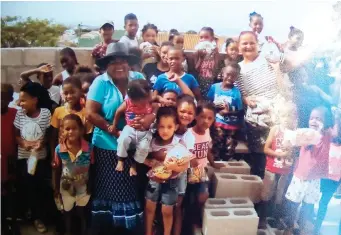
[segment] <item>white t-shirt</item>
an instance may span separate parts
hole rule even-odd
[[[167,151],[171,149],[177,144],[179,143],[180,139],[181,138],[179,138],[175,136],[174,136],[171,143],[167,145],[158,145],[155,143],[155,139],[152,140],[151,145],[150,152],[156,152],[162,149],[166,149]]]
[[[23,110],[18,110],[14,122],[15,127],[20,130],[20,134],[23,139],[29,141],[36,141],[44,139],[46,132],[50,125],[51,118],[51,114],[48,109],[42,108],[38,117],[34,118],[31,118],[26,115]],[[32,151],[27,151],[19,146],[18,149],[18,159],[26,159],[30,157]],[[46,147],[43,147],[43,149],[37,152],[37,159],[44,159],[46,156]]]
[[[49,94],[51,99],[58,104],[59,104],[61,99],[60,88],[57,86],[52,85],[50,89],[48,89]]]
[[[174,135],[179,138],[180,138],[180,141],[181,139],[183,143],[185,143],[186,148],[191,152],[195,151],[194,150],[195,142],[195,138],[191,130],[192,129],[188,129],[183,135],[177,134]]]
[[[138,48],[139,46],[139,45],[138,41],[136,37],[134,39],[130,39],[127,35],[123,35],[125,36],[122,36],[120,40],[118,41],[122,43],[123,43],[129,48]]]

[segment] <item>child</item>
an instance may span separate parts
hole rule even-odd
[[[66,79],[75,73],[76,70],[78,65],[78,61],[75,53],[74,50],[68,47],[64,48],[60,51],[60,62],[64,70],[65,71],[63,71],[55,76],[52,83],[54,85],[60,86],[63,82]]]
[[[92,51],[91,56],[93,61],[94,67],[98,72],[100,72],[98,67],[95,63],[95,60],[101,58],[105,56],[107,47],[109,44],[115,42],[112,38],[112,37],[114,33],[114,23],[112,22],[105,22],[100,28],[100,33],[102,40],[102,42],[96,45],[94,49]]]
[[[174,47],[169,49],[168,54],[168,60],[170,67],[169,72],[162,74],[157,78],[156,82],[153,87],[154,91],[153,95],[155,99],[162,103],[164,101],[158,96],[166,90],[171,89],[176,90],[178,94],[182,93],[190,95],[195,96],[198,101],[202,98],[200,93],[199,86],[195,78],[191,75],[184,72],[182,67],[183,57],[183,53],[181,49],[175,48]]]
[[[35,74],[37,75],[37,79],[43,87],[45,87],[48,91],[50,95],[51,100],[55,102],[58,106],[60,103],[61,99],[60,90],[58,86],[52,85],[53,77],[53,66],[49,64],[45,63],[42,63],[38,65],[36,69],[29,70],[22,73],[21,73],[20,77],[25,80],[29,79],[30,76]]]
[[[315,226],[314,234],[319,235],[321,227],[326,214],[327,213],[328,205],[333,195],[337,190],[341,183],[341,116],[339,112],[335,118],[335,124],[333,130],[333,138],[330,146],[329,159],[329,166],[328,177],[321,179],[321,188],[322,196],[319,203],[318,211]]]
[[[291,149],[284,148],[283,143],[284,133],[286,129],[293,130],[296,128],[297,117],[296,108],[293,103],[286,103],[279,112],[280,124],[272,127],[270,131],[264,147],[264,153],[267,155],[265,176],[263,181],[264,185],[263,196],[263,202],[264,210],[260,217],[260,227],[266,227],[266,208],[270,206],[269,201],[273,198],[274,205],[271,207],[276,221],[278,223],[283,211],[282,208],[282,202],[285,191],[287,187],[288,176],[291,172],[293,161],[292,157],[293,157]]]
[[[207,96],[210,101],[214,103],[217,111],[215,124],[216,128],[216,134],[213,139],[213,152],[215,159],[220,159],[229,160],[234,154],[234,150],[237,144],[235,137],[236,132],[242,128],[243,124],[243,107],[241,94],[238,88],[234,84],[240,73],[240,66],[234,62],[230,62],[222,69],[223,81],[212,85]]]
[[[90,135],[93,129],[92,124],[86,120],[86,112],[85,107],[81,105],[82,89],[80,75],[75,75],[65,79],[62,86],[63,94],[65,97],[65,105],[57,108],[55,110],[51,120],[52,131],[51,142],[51,151],[54,150],[57,145],[59,138],[63,139],[62,130],[59,135],[59,129],[63,127],[61,124],[64,117],[69,114],[74,114],[78,115],[81,119],[83,123],[85,129],[84,130],[85,138],[89,140],[90,139]]]
[[[252,32],[254,32],[257,36],[258,41],[259,45],[259,49],[261,50],[262,45],[266,42],[265,37],[261,35],[261,33],[263,29],[263,19],[262,15],[256,12],[253,12],[249,14],[249,27],[250,27]]]
[[[174,90],[169,89],[169,90],[164,91],[161,96],[164,101],[165,101],[167,107],[168,106],[172,106],[176,107],[177,100],[178,96],[178,93]]]
[[[320,193],[320,179],[326,176],[328,169],[328,160],[331,138],[330,129],[333,125],[333,117],[330,109],[326,107],[321,106],[313,109],[310,115],[309,128],[314,130],[320,132],[322,136],[320,140],[316,145],[308,146],[302,146],[300,152],[299,158],[290,184],[285,196],[288,200],[288,208],[287,215],[288,217],[287,228],[284,234],[291,234],[294,226],[295,214],[300,204],[303,202],[300,215],[300,222],[299,224],[301,229],[305,227],[305,223],[308,217],[314,213],[314,204],[319,201]]]
[[[292,26],[290,27],[290,31],[288,35],[288,41],[285,43],[284,47],[286,50],[293,51],[297,51],[302,45],[304,38],[304,34],[301,30],[296,28]]]
[[[208,197],[208,185],[206,173],[205,168],[209,160],[211,166],[218,169],[219,165],[214,162],[211,152],[212,150],[212,140],[210,134],[210,128],[214,122],[215,118],[215,108],[212,103],[204,102],[199,102],[199,103],[196,109],[196,124],[191,130],[195,138],[194,152],[195,158],[190,162],[191,167],[189,171],[188,180],[188,184],[187,188],[186,195],[189,199],[194,196],[195,200],[195,203],[189,202],[188,212],[190,213],[189,217],[190,216],[194,226],[201,227],[201,216],[202,209]]]
[[[14,89],[12,85],[2,83],[1,86],[1,152],[1,190],[2,220],[1,218],[2,226],[1,231],[5,234],[10,234],[15,230],[17,231],[12,234],[20,234],[19,230],[19,226],[17,225],[15,209],[16,205],[14,191],[13,176],[15,176],[15,165],[17,157],[17,147],[15,143],[15,129],[13,124],[14,122],[17,110],[13,108],[8,107],[9,103],[13,100]],[[7,218],[11,218],[11,220],[7,220]]]
[[[239,62],[239,57],[238,42],[233,40],[232,38],[227,38],[225,46],[224,51],[226,54],[226,56],[224,60],[222,61],[220,61],[219,66],[221,69],[219,69],[220,71],[219,75],[218,73],[217,81],[221,81],[222,80],[222,68],[226,67],[229,62]]]
[[[149,84],[146,80],[139,79],[129,82],[128,86],[127,95],[128,96],[122,104],[117,110],[114,118],[113,123],[109,128],[110,132],[117,133],[118,138],[117,155],[120,158],[116,167],[116,171],[123,171],[124,167],[124,162],[128,156],[127,152],[130,145],[132,143],[136,145],[136,152],[134,156],[134,159],[136,162],[143,163],[148,154],[150,142],[152,137],[150,130],[144,131],[138,131],[130,125],[134,124],[133,123],[133,119],[137,116],[142,116],[153,113],[151,102],[152,100],[152,96]],[[127,124],[121,132],[117,131],[116,127],[117,128],[120,118],[124,113]],[[136,164],[132,164],[130,171],[130,176],[136,176]]]
[[[200,89],[202,96],[206,99],[209,89],[216,79],[219,73],[219,64],[220,56],[217,48],[215,45],[215,49],[212,50],[212,52],[208,53],[204,50],[200,50],[195,53],[195,67],[198,74],[198,81]],[[209,27],[203,27],[199,33],[200,42],[210,42],[215,44],[214,33],[213,29]]]
[[[139,45],[136,35],[139,27],[138,20],[135,14],[131,13],[129,14],[127,14],[124,19],[124,29],[126,30],[126,34],[123,36],[121,38],[119,42],[121,42],[125,44],[128,48],[137,48]]]
[[[180,34],[177,30],[174,29],[170,31],[169,36],[169,41],[173,43],[174,47],[178,48],[183,50],[184,48],[184,35]],[[186,55],[184,53],[184,58],[185,58],[182,64],[185,72],[188,72],[188,67]]]
[[[43,233],[47,231],[47,230],[44,224],[41,220],[43,215],[44,205],[42,204],[45,195],[42,195],[41,191],[44,187],[44,179],[42,176],[44,169],[44,160],[47,156],[46,145],[48,138],[48,129],[50,125],[50,121],[51,115],[50,111],[51,107],[51,101],[47,90],[38,83],[28,83],[21,88],[20,93],[19,104],[21,108],[16,114],[14,122],[16,135],[16,139],[18,146],[18,170],[21,178],[23,192],[19,195],[25,195],[32,213],[34,224],[38,232]]]
[[[143,69],[145,65],[149,63],[157,63],[156,59],[159,49],[159,47],[156,41],[157,40],[158,28],[153,24],[147,23],[142,29],[142,37],[143,41],[140,45],[140,49],[143,51],[142,58],[142,67]]]
[[[179,179],[173,177],[159,184],[154,178],[150,179],[146,194],[146,204],[145,208],[146,218],[146,235],[153,235],[153,224],[157,202],[161,196],[162,211],[164,227],[164,235],[170,235],[171,233],[173,221],[173,206],[176,204],[178,195],[178,186],[177,186]],[[178,122],[176,109],[172,107],[162,107],[158,110],[156,120],[157,132],[151,143],[151,156],[156,153],[161,151],[165,153],[170,150],[175,146],[180,143],[180,139],[174,135],[178,127]],[[157,160],[153,159],[154,160],[147,160],[146,163],[150,163]],[[148,165],[153,166],[153,163]]]
[[[81,228],[76,231],[81,231],[81,234],[85,234],[86,228],[86,215],[85,206],[87,205],[90,198],[89,191],[89,168],[94,158],[91,144],[90,144],[83,139],[85,129],[81,118],[75,114],[68,114],[62,119],[63,133],[65,139],[56,147],[52,164],[53,170],[53,187],[55,198],[56,200],[60,200],[62,204],[62,209],[64,212],[66,233],[71,235],[72,215],[72,210],[76,205],[76,210],[80,220]]]
[[[173,43],[166,41],[168,42],[163,42],[160,47],[160,50],[157,56],[158,62],[156,63],[149,63],[144,66],[142,71],[146,76],[147,80],[149,81],[151,85],[154,85],[156,81],[158,76],[164,73],[169,71],[168,57],[167,57],[169,49],[174,46]]]

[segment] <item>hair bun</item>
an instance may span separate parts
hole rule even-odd
[[[254,11],[255,12],[250,13],[249,15],[250,17],[256,15],[258,15],[258,13]]]
[[[296,28],[294,26],[290,26],[290,30],[294,30]]]

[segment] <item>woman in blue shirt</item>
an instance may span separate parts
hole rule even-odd
[[[114,43],[108,45],[106,56],[96,61],[97,66],[107,69],[105,73],[95,79],[88,93],[86,106],[88,119],[95,127],[92,142],[94,146],[95,157],[94,172],[95,176],[94,181],[92,208],[92,229],[95,234],[107,231],[112,225],[129,229],[135,229],[140,226],[143,216],[143,211],[137,197],[135,177],[129,177],[129,169],[131,165],[130,157],[127,160],[123,172],[115,171],[114,167],[116,166],[118,159],[116,152],[117,148],[117,133],[110,132],[108,128],[112,122],[116,111],[123,101],[126,94],[129,75],[129,67],[128,63],[132,63],[135,58],[128,53],[128,49],[123,43]],[[155,117],[153,113],[140,120],[137,117],[134,128],[141,130],[148,129]],[[124,119],[119,125],[122,129],[124,125]]]

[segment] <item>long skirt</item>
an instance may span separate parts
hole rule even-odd
[[[91,226],[93,231],[101,231],[106,230],[106,233],[114,227],[122,227],[131,230],[133,230],[141,226],[143,221],[143,211],[138,200],[136,186],[136,176],[131,177],[129,174],[129,169],[132,163],[131,158],[126,159],[123,172],[120,172],[115,170],[118,160],[116,151],[95,148],[95,161],[94,170],[95,174],[92,198],[92,211]]]

